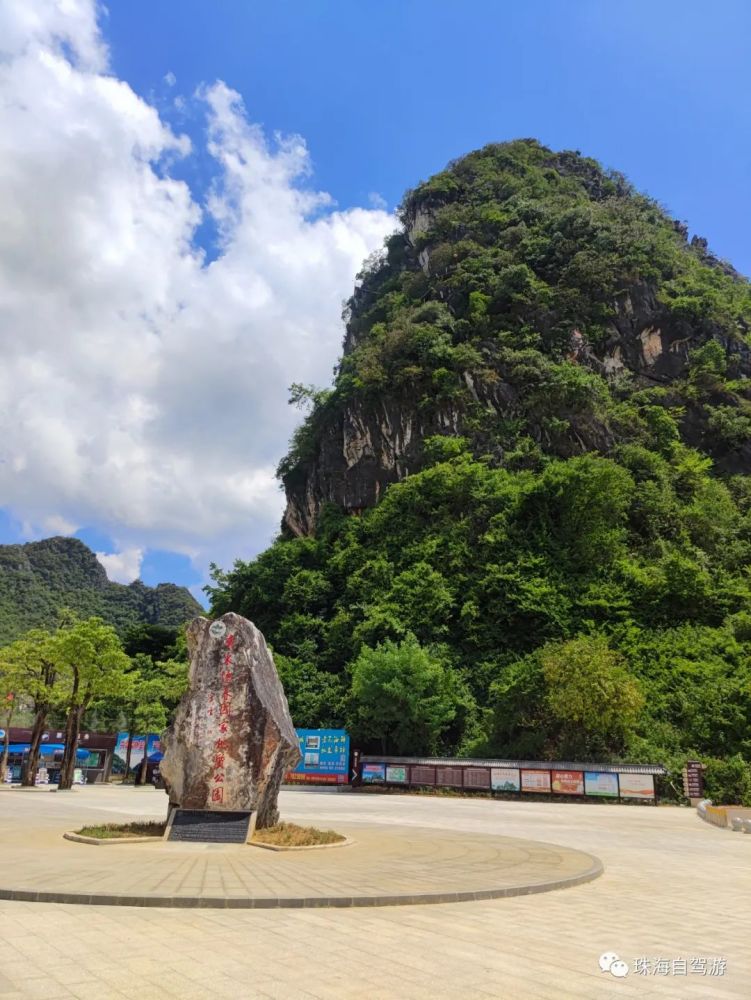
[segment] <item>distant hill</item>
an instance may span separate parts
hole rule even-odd
[[[104,568],[86,545],[76,538],[54,537],[22,545],[0,545],[0,644],[11,641],[30,628],[54,624],[59,608],[69,607],[83,616],[99,615],[121,631],[138,622],[168,626],[177,626],[201,613],[201,607],[186,588],[167,582],[150,588],[138,580],[127,586],[109,581]]]

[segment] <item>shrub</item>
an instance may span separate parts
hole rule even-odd
[[[705,762],[705,792],[714,804],[751,806],[751,765],[739,753],[727,759],[710,759]]]

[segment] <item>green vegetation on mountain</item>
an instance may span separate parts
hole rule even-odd
[[[555,153],[530,140],[492,146],[467,156],[405,196],[401,229],[366,266],[350,304],[344,353],[332,391],[293,387],[293,399],[312,407],[279,468],[289,500],[282,536],[256,560],[217,574],[211,593],[214,614],[235,610],[255,621],[274,647],[296,725],[349,724],[364,747],[550,758],[662,760],[676,770],[690,754],[714,761],[708,774],[743,785],[751,752],[751,348],[751,285],[618,174],[574,153]]]
[[[69,608],[82,617],[99,616],[123,634],[127,629],[140,623],[176,627],[201,613],[201,608],[186,588],[167,583],[148,588],[139,580],[127,586],[109,581],[102,566],[83,542],[73,538],[56,537],[22,545],[0,545],[0,644],[8,643],[34,627],[50,629],[55,626],[61,609]]]

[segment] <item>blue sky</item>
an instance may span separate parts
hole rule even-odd
[[[250,4],[237,0],[181,0],[180,5],[133,0],[111,6],[104,33],[112,45],[114,69],[145,96],[163,94],[163,76],[171,70],[185,92],[219,77],[243,95],[251,116],[269,129],[302,134],[312,151],[316,184],[347,206],[365,203],[370,192],[378,192],[392,205],[398,203],[405,189],[443,167],[451,159],[490,142],[532,135],[554,148],[576,148],[627,174],[744,271],[751,274],[751,251],[743,218],[751,172],[751,6],[741,0],[709,5],[695,0],[640,0],[615,4],[594,0],[539,0],[534,4],[473,0],[461,6],[450,0],[383,0],[376,4],[329,0]]]
[[[99,37],[109,48],[108,65],[97,64],[86,19],[92,0],[74,0],[82,15],[65,44],[79,47],[83,86],[90,86],[93,72],[121,80],[135,95],[127,109],[115,94],[91,127],[101,129],[100,148],[152,105],[164,127],[191,139],[192,153],[155,156],[146,186],[169,178],[187,183],[200,220],[193,222],[192,244],[206,252],[201,268],[224,256],[223,293],[189,305],[194,276],[173,298],[181,310],[186,300],[214,355],[227,343],[268,351],[268,332],[277,322],[299,330],[302,317],[319,309],[319,325],[306,333],[307,350],[325,359],[304,367],[298,346],[271,360],[262,352],[242,391],[248,411],[232,410],[234,460],[247,444],[247,463],[260,477],[247,487],[229,475],[224,457],[210,473],[225,507],[216,535],[201,525],[212,504],[210,491],[169,521],[198,478],[192,470],[163,512],[145,484],[125,505],[117,502],[142,472],[124,472],[126,487],[88,489],[41,473],[23,489],[10,490],[0,520],[0,542],[14,542],[51,533],[58,522],[99,551],[136,566],[147,584],[168,580],[199,588],[211,558],[226,565],[236,556],[248,558],[268,544],[279,521],[282,499],[263,478],[283,452],[294,418],[283,414],[283,385],[331,370],[343,331],[332,318],[349,292],[357,261],[393,224],[377,206],[394,209],[405,190],[459,156],[488,142],[533,135],[554,148],[576,148],[625,173],[745,274],[751,274],[751,247],[747,235],[751,153],[751,6],[744,2],[624,2],[541,0],[533,4],[473,0],[463,5],[445,0],[382,0],[378,3],[294,0],[276,3],[129,0],[98,9]],[[270,288],[285,300],[284,278],[277,289],[263,253],[275,236],[259,237],[258,186],[247,175],[233,187],[228,164],[232,128],[251,128],[251,123],[264,131],[243,133],[256,165],[288,200],[294,190],[327,192],[333,201],[322,209],[299,208],[286,251],[299,261],[303,244],[318,262],[328,246],[314,220],[320,210],[348,229],[348,251],[327,279],[289,288],[297,313],[280,319],[278,307],[245,331],[241,309],[251,313]],[[178,431],[190,421],[181,407],[203,395],[198,383],[185,382],[133,403],[106,440],[114,442],[134,413],[160,427],[160,449],[129,436],[135,470],[157,467],[167,451],[187,448]],[[188,436],[201,439],[201,456],[220,450],[228,426],[211,423],[224,408],[218,388]],[[234,298],[243,265],[263,289],[234,315],[212,315],[209,305]],[[288,170],[273,135],[301,135],[310,157],[301,171]],[[268,382],[281,408],[273,423],[265,418],[270,404],[253,398],[265,370],[274,368]],[[129,179],[123,202],[135,218],[154,207]],[[153,270],[183,272],[186,251],[175,234],[175,255],[160,266],[156,239]],[[226,235],[226,213],[209,209],[211,191],[222,193],[224,210],[244,205]],[[92,441],[78,425],[70,440],[101,456],[111,444]],[[245,103],[241,111],[216,90],[208,101],[197,96],[221,81]],[[153,329],[161,316],[150,290],[139,313]],[[126,267],[131,299],[140,295],[132,263]],[[258,491],[257,507],[243,507],[242,489]],[[90,114],[70,97],[70,122]],[[32,462],[27,456],[13,459],[22,479]],[[57,22],[43,42],[53,48],[62,29]],[[116,168],[102,160],[103,189],[114,186],[107,172]],[[20,80],[24,65],[20,44],[14,55]],[[256,226],[252,256],[240,256]],[[41,100],[28,113],[45,114]],[[332,302],[319,302],[321,284]],[[227,276],[235,253],[234,284]],[[188,368],[187,352],[174,365]],[[171,473],[189,466],[187,456]],[[142,134],[155,127],[143,119]]]

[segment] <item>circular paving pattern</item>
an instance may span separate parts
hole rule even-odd
[[[592,855],[551,844],[498,836],[396,826],[356,826],[339,830],[355,842],[341,850],[279,853],[259,850],[251,846],[163,842],[113,845],[105,848],[63,840],[61,830],[6,830],[0,841],[0,898],[31,901],[142,906],[243,908],[375,906],[476,900],[542,892],[587,882],[602,873],[602,864]]]

